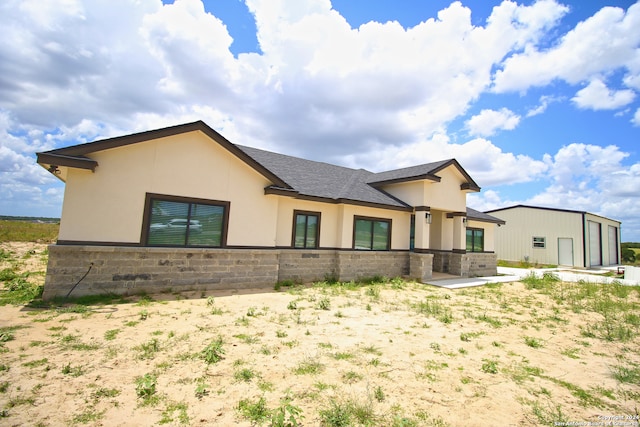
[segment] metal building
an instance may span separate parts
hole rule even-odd
[[[496,230],[495,249],[498,259],[512,261],[527,261],[533,263],[579,267],[585,268],[620,264],[620,230],[621,222],[586,212],[570,210],[520,205],[491,210],[486,212],[507,222]]]

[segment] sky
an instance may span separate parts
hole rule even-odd
[[[461,0],[170,0],[2,0],[0,12],[0,215],[60,217],[65,184],[36,164],[36,152],[198,120],[202,120],[234,143],[376,172],[452,158],[456,158],[483,190],[468,196],[468,206],[482,211],[521,204],[585,211],[621,221],[622,241],[640,241],[640,4],[631,1],[555,0],[523,1]]]

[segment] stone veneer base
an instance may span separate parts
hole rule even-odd
[[[347,281],[376,276],[396,277],[405,276],[422,281],[430,280],[432,270],[441,271],[435,268],[436,254],[421,254],[405,251],[304,250],[282,249],[222,249],[166,248],[75,245],[50,245],[49,258],[43,298],[65,297],[73,287],[72,297],[109,293],[128,295],[132,294],[189,291],[203,291],[273,287],[277,282],[288,280],[303,283],[331,279]],[[455,265],[467,275],[496,275],[496,254],[450,254],[449,266]]]

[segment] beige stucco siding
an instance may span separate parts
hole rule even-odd
[[[442,178],[439,183],[431,182],[426,182],[424,195],[425,205],[436,209],[454,212],[462,212],[466,211],[466,192],[461,190],[461,185],[467,181],[454,166],[450,166],[437,173]]]
[[[293,214],[295,210],[314,212],[320,212],[320,235],[319,246],[325,248],[333,248],[338,247],[338,223],[337,223],[339,208],[338,204],[332,204],[300,200],[292,198],[280,196],[267,196],[278,199],[277,236],[276,245],[280,247],[291,247],[293,231]]]
[[[145,196],[146,192],[231,202],[227,245],[274,246],[276,238],[277,199],[264,196],[264,187],[270,184],[268,180],[246,164],[200,132],[192,132],[97,152],[90,156],[100,164],[94,173],[81,170],[70,170],[66,184],[64,204],[59,239],[64,240],[133,243],[140,242]]]
[[[466,209],[466,192],[461,189],[461,185],[467,181],[458,170],[455,166],[450,166],[438,172],[441,181],[437,182],[429,180],[413,181],[387,185],[383,186],[383,190],[400,199],[412,206],[428,206],[434,209],[452,212],[464,212]]]
[[[469,220],[467,226],[469,228],[484,229],[484,252],[493,252],[495,249],[495,244],[494,240],[495,236],[495,230],[499,227],[495,224],[491,223]]]

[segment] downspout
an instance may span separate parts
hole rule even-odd
[[[586,219],[584,211],[581,215],[582,215],[582,225],[583,233],[582,237],[583,253],[583,266],[584,268],[588,268],[587,263],[587,258],[586,243],[587,239],[586,234]]]

